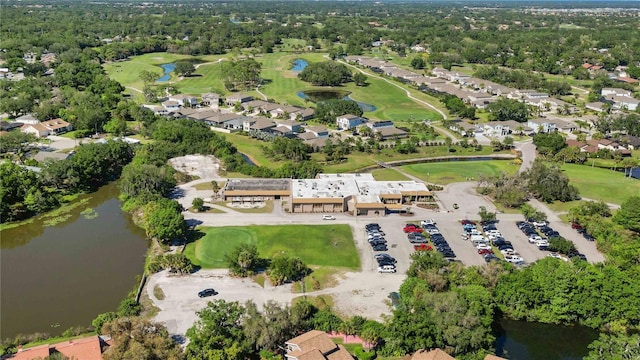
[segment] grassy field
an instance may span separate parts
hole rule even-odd
[[[194,264],[207,268],[225,268],[224,255],[240,244],[252,243],[257,245],[260,256],[267,258],[285,254],[294,257],[298,257],[309,266],[325,266],[352,269],[360,269],[359,257],[354,243],[351,228],[347,225],[285,225],[283,226],[254,226],[232,227],[207,227],[199,228],[205,235],[195,242],[188,244],[185,250],[185,254]]]
[[[401,173],[393,169],[377,169],[372,171],[373,177],[378,181],[405,181],[410,179]]]
[[[466,181],[472,178],[477,180],[478,174],[497,175],[502,172],[512,174],[518,170],[519,166],[508,160],[492,160],[488,161],[470,161],[442,162],[415,164],[402,166],[402,169],[408,173],[428,182],[445,185],[450,183]]]
[[[633,178],[625,178],[623,173],[584,165],[566,164],[561,168],[569,178],[571,184],[577,187],[582,197],[611,203],[620,204],[629,197],[635,195],[640,195],[640,181]]]

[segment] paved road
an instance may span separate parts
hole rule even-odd
[[[524,142],[516,143],[516,148],[521,151],[522,155],[522,162],[521,166],[519,170],[520,173],[524,172],[530,169],[533,163],[536,156],[536,147],[531,140]]]

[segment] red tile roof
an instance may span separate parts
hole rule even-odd
[[[103,344],[98,336],[89,336],[91,337],[71,340],[51,345],[48,344],[31,348],[23,349],[8,359],[15,360],[31,360],[48,357],[53,352],[58,352],[70,359],[89,360],[103,360],[102,356]]]

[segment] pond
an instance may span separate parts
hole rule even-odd
[[[56,225],[49,226],[40,218],[30,223],[0,232],[0,258],[2,287],[0,309],[0,339],[11,338],[20,333],[25,334],[40,332],[56,335],[73,326],[90,326],[92,320],[100,313],[117,310],[118,305],[138,283],[136,277],[142,274],[148,244],[143,230],[136,226],[129,215],[121,210],[117,186],[113,183],[100,188],[96,193],[80,197],[77,201],[84,203],[71,211],[69,218]]]
[[[512,360],[580,360],[588,354],[588,345],[598,337],[597,331],[583,326],[567,326],[501,319],[499,323],[496,336],[496,351],[498,356],[502,356]]]
[[[158,82],[165,82],[170,80],[170,73],[174,71],[176,64],[174,63],[168,63],[170,64],[165,64],[159,65],[163,68],[164,72],[164,75],[156,80]]]
[[[294,71],[301,71],[305,69],[308,64],[306,60],[301,59],[297,59],[293,61],[293,66],[291,70]]]
[[[351,99],[349,96],[351,92],[344,90],[329,90],[324,89],[320,90],[311,90],[301,91],[297,92],[297,96],[304,99],[307,99],[315,103],[324,101],[332,99],[338,99],[351,100],[356,102],[361,109],[365,112],[370,112],[374,111],[378,108],[373,105]]]

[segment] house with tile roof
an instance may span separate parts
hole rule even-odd
[[[13,360],[28,360],[43,359],[55,353],[59,353],[70,359],[93,360],[102,360],[104,351],[112,344],[110,336],[99,336],[95,335],[89,337],[78,339],[74,339],[51,345],[47,344],[25,349],[19,348],[17,353],[7,358]]]
[[[412,355],[407,356],[402,360],[455,360],[455,358],[448,354],[444,351],[438,348],[429,351],[423,350],[419,350]]]
[[[56,135],[64,133],[72,130],[72,125],[65,121],[59,118],[33,124],[26,124],[21,127],[21,132],[32,134],[38,138],[47,136],[52,135]]]
[[[324,331],[312,330],[288,341],[285,344],[287,351],[285,355],[287,360],[353,360],[351,354],[341,345],[336,345]]]

